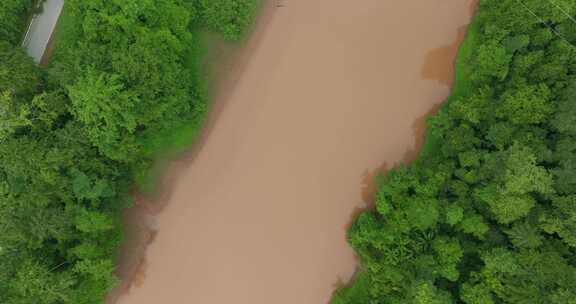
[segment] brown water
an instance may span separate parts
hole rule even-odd
[[[220,88],[216,106],[203,138],[192,155],[174,164],[177,169],[167,180],[169,188],[160,201],[165,207],[159,214],[141,204],[126,215],[134,236],[126,245],[120,269],[126,283],[111,295],[109,302],[123,304],[222,304],[226,303],[275,304],[325,304],[336,286],[349,280],[356,268],[355,258],[344,237],[354,212],[367,205],[373,192],[373,175],[413,158],[422,143],[424,120],[448,94],[453,74],[452,63],[472,11],[472,0],[283,0],[281,8],[270,2],[253,38],[236,58]],[[133,256],[150,242],[141,264]],[[155,232],[143,234],[150,226]]]

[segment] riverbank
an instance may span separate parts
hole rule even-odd
[[[449,104],[454,100],[463,96],[472,89],[470,63],[474,49],[477,47],[478,24],[477,20],[473,19],[470,24],[466,28],[465,38],[459,48],[454,65],[454,85],[449,96],[439,109],[439,111],[446,111]],[[426,133],[425,141],[419,156],[421,158],[437,153],[442,141],[436,135],[428,130]],[[475,7],[474,12],[475,12],[478,5],[478,1],[475,1],[473,7]]]
[[[576,296],[576,268],[573,249],[576,245],[573,232],[574,198],[576,180],[573,163],[576,159],[574,145],[576,109],[573,104],[576,85],[572,63],[576,57],[573,38],[574,26],[572,15],[576,5],[551,6],[535,1],[521,2],[514,0],[485,0],[480,3],[456,62],[456,82],[451,95],[437,114],[430,117],[426,146],[418,158],[409,165],[395,168],[379,179],[374,208],[360,213],[348,231],[348,241],[360,258],[360,271],[353,283],[337,292],[333,304],[386,303],[568,303]]]
[[[206,27],[230,38],[239,37],[250,21],[258,0],[211,1],[207,0],[146,2],[139,3],[102,1],[94,3],[78,0],[66,0],[63,19],[57,34],[58,45],[49,66],[43,70],[21,49],[20,33],[25,29],[19,27],[32,0],[10,1],[0,9],[1,20],[0,41],[3,70],[0,92],[4,110],[0,114],[3,124],[0,130],[0,182],[3,186],[0,207],[0,220],[3,231],[0,241],[1,287],[4,302],[81,303],[99,303],[116,284],[114,256],[122,239],[121,211],[130,206],[132,200],[128,192],[135,176],[147,171],[156,156],[158,145],[177,127],[203,116],[205,105],[204,87],[198,85],[200,72],[190,63],[191,49],[197,45],[196,31]]]
[[[421,127],[424,131],[417,149],[408,158],[404,159],[404,164],[409,164],[417,159],[421,160],[438,153],[442,142],[435,133],[426,128],[428,118],[446,111],[451,101],[461,97],[470,92],[471,88],[471,79],[470,62],[475,47],[477,47],[476,40],[478,28],[477,18],[473,17],[469,25],[461,28],[458,41],[454,44],[456,49],[458,50],[455,56],[449,56],[450,61],[449,65],[453,65],[453,73],[448,73],[448,76],[442,78],[446,80],[451,86],[450,94],[443,103],[433,110],[427,115],[422,123]],[[331,303],[336,304],[369,303],[370,299],[368,292],[370,288],[370,279],[365,271],[360,268],[355,274],[354,278],[349,282],[341,286],[334,294]],[[380,176],[374,175],[372,180],[373,185],[367,195],[369,200],[375,200],[378,191],[378,187],[377,183],[383,183],[387,172],[379,172]],[[471,8],[471,16],[475,16],[478,6],[478,1],[472,1]],[[447,64],[445,61],[437,64]],[[371,209],[376,207],[374,203]]]
[[[178,178],[169,178],[166,194],[162,196],[163,211],[149,218],[154,234],[134,283],[116,303],[155,303],[159,301],[214,303],[241,301],[259,303],[325,303],[338,284],[348,280],[356,268],[355,257],[346,244],[345,231],[355,210],[366,206],[372,176],[409,158],[421,141],[425,116],[448,95],[449,86],[444,79],[426,79],[420,75],[428,53],[440,50],[453,58],[456,52],[459,28],[467,23],[470,2],[459,1],[420,3],[369,1],[360,6],[344,1],[315,0],[306,2],[292,1],[274,9],[274,14],[237,79],[223,93],[223,106],[210,130],[197,148],[193,160],[175,163]],[[406,27],[405,16],[415,16],[416,23]],[[397,28],[403,28],[403,35],[398,35]]]
[[[185,126],[175,131],[162,147],[154,151],[157,156],[156,164],[137,181],[137,187],[133,194],[135,203],[133,207],[125,210],[122,217],[125,229],[125,239],[119,251],[116,274],[120,279],[120,284],[109,293],[105,303],[113,304],[120,303],[118,299],[127,294],[132,287],[140,285],[145,278],[146,261],[145,256],[146,250],[158,234],[156,218],[168,204],[175,183],[182,175],[187,167],[194,162],[213,130],[227,104],[229,94],[240,79],[265,33],[267,26],[274,14],[274,1],[263,1],[258,17],[252,29],[247,31],[251,35],[239,41],[226,41],[214,33],[204,32],[198,34],[202,36],[202,47],[196,51],[202,57],[201,70],[203,74],[207,104],[206,117],[201,120],[201,124],[195,123],[191,126]]]

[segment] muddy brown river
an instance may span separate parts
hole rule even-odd
[[[126,243],[119,271],[125,283],[110,296],[109,304],[220,304],[231,303],[254,304],[327,304],[335,288],[350,279],[357,266],[353,252],[346,243],[345,232],[355,213],[368,205],[374,188],[372,179],[376,174],[413,158],[423,140],[424,120],[448,95],[453,75],[453,59],[473,11],[473,0],[281,0],[267,4],[254,35],[229,69],[229,79],[223,80],[207,130],[191,156],[175,163],[177,170],[161,200],[163,211],[156,213],[140,205],[126,216],[131,230],[154,229],[154,233]],[[142,261],[125,257],[140,250],[143,238],[150,240]]]

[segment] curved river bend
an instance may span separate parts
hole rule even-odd
[[[227,303],[274,304],[326,304],[337,285],[349,280],[356,267],[355,255],[346,243],[345,232],[354,214],[370,200],[373,178],[376,173],[413,158],[422,140],[424,120],[448,94],[453,73],[452,62],[474,8],[471,0],[283,0],[280,7],[270,2],[255,36],[248,46],[237,81],[227,87],[219,102],[224,104],[191,161],[180,161],[178,177],[173,180],[162,212],[150,218],[157,232],[148,248],[137,276],[110,301],[120,304],[222,304]]]

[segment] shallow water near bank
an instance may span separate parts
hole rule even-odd
[[[174,163],[164,179],[163,191],[152,205],[139,197],[137,207],[127,212],[128,236],[118,270],[125,283],[111,294],[109,303],[130,304],[185,303],[219,304],[224,303],[259,303],[298,304],[328,303],[334,289],[349,280],[357,267],[354,255],[346,242],[345,233],[355,213],[369,204],[374,191],[373,176],[414,157],[423,141],[425,120],[448,95],[453,73],[453,61],[472,12],[473,0],[285,0],[269,2],[253,37],[230,63],[220,68],[214,107],[203,136],[189,155]]]

